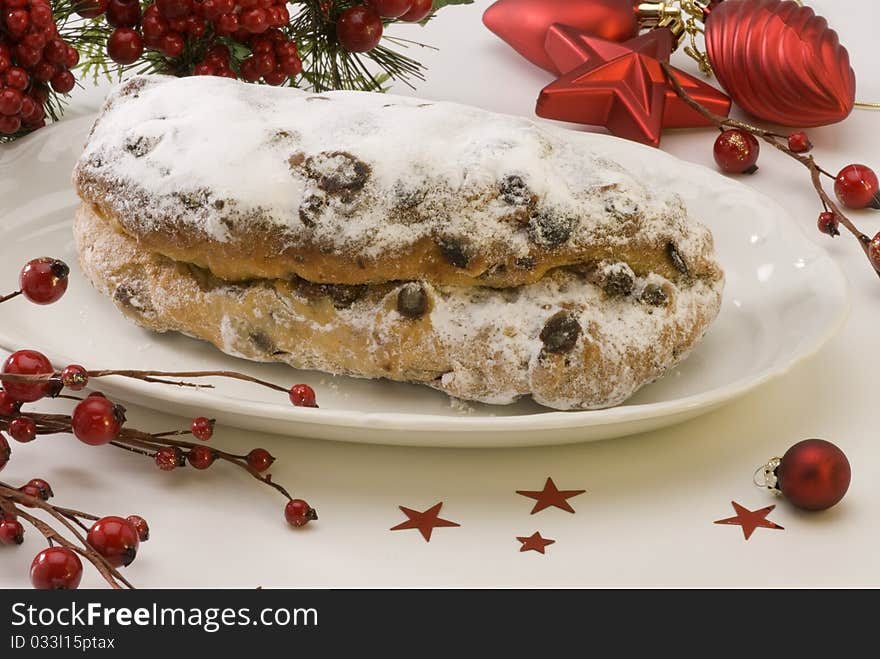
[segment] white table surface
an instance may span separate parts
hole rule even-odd
[[[140,514],[149,520],[154,535],[125,574],[140,587],[627,586],[880,586],[880,561],[875,547],[880,537],[880,439],[877,435],[878,376],[877,329],[880,324],[880,286],[853,239],[829,240],[813,228],[819,208],[804,169],[765,148],[759,173],[746,182],[781,201],[803,222],[804,230],[840,262],[853,288],[853,314],[842,332],[816,357],[741,400],[691,422],[659,432],[589,444],[533,449],[454,450],[371,446],[300,439],[218,428],[212,443],[239,451],[262,445],[278,458],[273,475],[319,509],[321,520],[300,531],[289,528],[282,517],[283,500],[242,473],[219,464],[206,472],[161,473],[146,459],[111,448],[94,450],[66,436],[13,447],[14,457],[1,476],[14,484],[39,475],[52,482],[58,503],[101,514]],[[408,26],[394,31],[439,47],[415,53],[431,69],[416,93],[423,97],[469,103],[493,110],[532,116],[536,94],[551,76],[525,62],[481,26],[480,17],[489,0],[478,0],[473,6],[445,8],[426,30]],[[806,437],[825,437],[842,447],[852,463],[853,482],[845,501],[827,513],[801,513],[750,484],[754,468]],[[880,101],[880,74],[876,74],[876,27],[880,13],[874,2],[815,0],[809,3],[837,29],[859,77],[858,99]],[[854,161],[880,167],[880,113],[862,110],[837,126],[809,131],[820,163],[833,170]],[[0,547],[0,587],[28,586],[27,568],[43,542],[32,529],[21,548]],[[429,544],[415,531],[389,532],[390,527],[405,519],[397,505],[423,510],[443,500],[441,516],[461,523],[461,528],[437,528]],[[576,515],[552,508],[530,517],[531,501],[513,493],[518,489],[539,489],[549,474],[561,489],[587,489],[572,501]],[[666,133],[661,148],[687,160],[712,166],[712,130]],[[770,517],[786,531],[758,529],[746,543],[738,527],[714,525],[713,520],[733,515],[731,499],[753,509],[778,503]],[[155,431],[184,426],[189,422],[129,406],[130,425]],[[557,540],[544,554],[520,552],[516,537],[536,532]],[[104,88],[76,91],[70,113],[94,113]],[[869,234],[880,230],[880,213],[854,213],[857,223]],[[104,582],[87,566],[82,586],[101,586]],[[694,72],[686,57],[676,54],[676,64]],[[9,303],[1,313],[20,312]],[[45,409],[67,409],[52,401]]]

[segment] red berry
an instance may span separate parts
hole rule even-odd
[[[51,82],[52,87],[58,94],[67,94],[72,91],[75,85],[75,78],[71,72],[66,70],[57,73],[52,77]]]
[[[22,91],[26,90],[30,83],[28,74],[23,68],[16,66],[12,66],[4,73],[4,81],[8,87]]]
[[[275,459],[268,451],[262,448],[255,448],[249,452],[246,459],[249,467],[254,470],[260,473],[265,472],[274,463]]]
[[[8,427],[8,432],[13,439],[21,443],[27,443],[36,439],[36,425],[32,418],[26,417],[16,417],[9,422]]]
[[[12,416],[18,413],[20,408],[20,403],[16,400],[4,390],[0,388],[0,416]]]
[[[30,15],[28,11],[24,9],[12,9],[5,12],[4,17],[7,30],[14,35],[21,35],[27,30],[30,25]]]
[[[807,134],[803,131],[799,131],[788,135],[788,144],[789,148],[796,153],[804,153],[810,151],[813,146]]]
[[[17,116],[9,116],[0,114],[0,134],[12,135],[18,132],[21,127],[21,119]]]
[[[41,31],[36,31],[32,29],[31,31],[27,33],[21,38],[20,43],[23,46],[27,48],[39,51],[43,50],[47,42],[47,36]]]
[[[836,195],[843,205],[852,209],[861,209],[869,207],[880,209],[880,186],[876,175],[873,170],[862,164],[851,164],[841,170],[837,175],[834,188]]]
[[[839,235],[839,220],[834,212],[824,212],[820,213],[817,224],[819,231],[833,237]]]
[[[193,71],[193,75],[199,76],[210,75],[214,75],[214,67],[204,61],[195,65]]]
[[[198,417],[193,420],[191,424],[191,432],[194,437],[202,441],[207,441],[213,436],[214,421],[205,417]]]
[[[42,29],[48,27],[54,23],[53,11],[49,5],[45,5],[33,4],[30,9],[30,15],[31,23],[35,26]]]
[[[62,39],[51,39],[45,46],[43,52],[43,56],[45,60],[53,65],[60,65],[64,64],[67,54],[67,45]]]
[[[139,0],[109,0],[106,11],[106,18],[109,25],[118,28],[131,28],[140,24],[142,15]]]
[[[22,293],[28,300],[37,304],[44,305],[54,303],[64,295],[68,287],[69,267],[62,261],[48,257],[43,257],[29,261],[21,271],[19,281]]]
[[[431,13],[433,8],[433,4],[432,0],[414,0],[411,9],[400,17],[399,20],[406,22],[419,22],[428,17]]]
[[[67,69],[72,69],[78,65],[80,57],[78,52],[74,47],[68,46],[66,50],[64,65]]]
[[[19,44],[15,49],[15,58],[21,66],[27,69],[36,66],[41,59],[41,54],[40,50],[26,47],[24,44]]]
[[[298,74],[302,71],[302,62],[299,57],[295,55],[291,56],[286,55],[278,58],[278,66],[282,72],[288,76],[294,76]]]
[[[715,141],[714,150],[715,160],[721,170],[728,173],[754,173],[757,169],[756,164],[760,149],[757,139],[750,133],[736,128],[723,131]]]
[[[24,529],[20,522],[16,520],[6,519],[0,523],[0,544],[7,545],[19,545],[23,543],[24,535]]]
[[[0,52],[0,73],[5,72],[11,65],[11,54],[4,52]]]
[[[229,35],[234,33],[238,30],[239,24],[237,16],[233,13],[225,13],[220,16],[215,23],[215,27],[220,35]]]
[[[209,48],[206,54],[206,59],[209,58],[218,62],[228,63],[231,56],[231,51],[226,45],[220,44],[216,44]]]
[[[257,63],[254,57],[249,57],[241,62],[240,68],[240,72],[243,79],[249,82],[256,82],[261,76]]]
[[[74,8],[77,14],[84,18],[94,18],[106,12],[107,10],[109,0],[78,0],[74,6]]]
[[[109,55],[117,64],[124,65],[132,64],[140,58],[143,52],[143,40],[140,34],[134,30],[129,28],[121,27],[114,30],[108,40],[107,49]]]
[[[148,524],[145,519],[137,515],[130,515],[126,519],[135,529],[138,535],[139,541],[142,542],[149,540],[150,534],[150,530]]]
[[[7,440],[4,435],[0,432],[0,470],[1,472],[8,462],[11,456],[11,448]]]
[[[220,15],[216,0],[204,0],[201,4],[201,14],[207,21],[212,21]]]
[[[20,113],[22,120],[27,120],[35,117],[39,114],[37,105],[31,97],[27,95],[24,95],[22,101],[22,108]]]
[[[135,527],[126,519],[116,516],[109,516],[100,519],[93,524],[88,533],[87,538],[88,543],[112,565],[117,568],[127,566],[133,562],[137,554],[139,543],[139,534]]]
[[[182,36],[176,32],[172,32],[164,36],[160,46],[160,49],[164,55],[171,58],[178,57],[183,53],[185,46],[185,42]]]
[[[50,485],[46,480],[39,478],[33,478],[23,487],[35,488],[38,493],[39,498],[45,501],[54,496],[54,493]]]
[[[87,386],[89,379],[87,370],[82,366],[73,364],[64,368],[61,373],[61,381],[63,386],[73,391],[79,391],[83,389]]]
[[[254,34],[265,32],[268,28],[268,16],[265,10],[257,8],[241,12],[239,21],[242,27],[248,31]]]
[[[125,421],[125,408],[112,402],[103,396],[91,395],[84,400],[78,403],[74,410],[72,417],[72,430],[74,435],[84,443],[95,446],[107,444],[117,438]]]
[[[880,273],[880,233],[877,233],[868,245],[868,256],[871,263],[877,272]]]
[[[52,64],[42,59],[36,66],[31,69],[31,73],[36,80],[43,83],[48,83],[56,73],[56,67]]]
[[[20,350],[9,356],[3,365],[2,373],[6,374],[27,375],[51,375],[54,371],[48,358],[43,354],[33,350]],[[47,381],[37,382],[15,382],[4,380],[0,375],[5,390],[9,396],[19,402],[33,402],[46,396],[50,392],[51,383]]]
[[[163,447],[157,451],[154,457],[157,466],[164,471],[171,471],[180,466],[183,466],[183,455],[177,447]]]
[[[390,18],[397,18],[409,12],[413,5],[413,0],[366,0],[366,4],[373,8],[381,17]]]
[[[257,71],[259,71],[261,76],[269,74],[276,68],[276,61],[274,57],[271,53],[262,53],[256,55],[253,57]]]
[[[195,39],[201,38],[206,32],[206,22],[196,16],[191,15],[186,20],[186,31],[188,35]]]
[[[23,96],[19,90],[12,88],[7,88],[0,91],[0,114],[12,116],[20,113],[22,104]]]
[[[307,502],[301,499],[292,499],[286,504],[285,511],[285,517],[289,524],[295,527],[300,527],[304,526],[313,520],[318,520],[317,515],[315,510],[309,506]]]
[[[289,396],[294,406],[301,407],[306,407],[317,408],[316,400],[316,396],[313,388],[306,384],[296,384],[291,388]]]
[[[263,75],[263,80],[268,84],[274,86],[278,86],[282,84],[287,78],[285,73],[276,68],[272,71]]]
[[[363,6],[353,6],[343,12],[338,19],[336,25],[337,38],[342,47],[351,52],[367,52],[376,47],[381,39],[383,31],[383,24],[378,14],[370,8]]]
[[[203,470],[209,468],[213,463],[215,459],[215,455],[212,450],[205,446],[193,446],[187,455],[187,459],[191,466],[196,469]]]
[[[44,493],[36,485],[26,484],[17,489],[21,492],[21,493],[33,498],[45,501],[49,497],[44,497]],[[28,507],[35,507],[28,503],[22,504]]]
[[[191,14],[193,7],[192,0],[156,0],[155,4],[160,14],[168,19],[183,18]]]
[[[55,546],[42,550],[33,560],[30,571],[30,577],[33,588],[47,590],[73,590],[79,586],[82,575],[82,563],[76,554],[71,550],[64,547]]]
[[[157,43],[168,33],[169,27],[167,20],[158,14],[152,14],[144,16],[142,27],[144,38],[151,43]]]

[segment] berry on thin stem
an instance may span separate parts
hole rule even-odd
[[[817,224],[819,231],[830,236],[834,237],[839,235],[839,221],[835,213],[826,211],[821,213],[820,213]]]
[[[870,242],[867,249],[868,257],[872,265],[877,272],[880,273],[880,232],[878,232]]]
[[[835,180],[834,190],[837,197],[844,206],[851,209],[861,209],[870,207],[876,209],[880,209],[880,184],[874,171],[865,165],[857,164],[851,164],[841,169]]]
[[[105,397],[93,394],[77,404],[74,410],[71,423],[73,434],[84,443],[95,446],[106,444],[117,438],[125,421],[125,408],[112,402]]]
[[[756,164],[760,150],[760,146],[754,135],[743,130],[737,129],[727,129],[722,131],[714,143],[714,158],[720,169],[726,173],[741,174],[751,174],[758,170]]]
[[[176,447],[163,447],[156,452],[154,458],[156,464],[160,470],[167,471],[171,471],[183,465],[183,453]]]
[[[0,472],[6,466],[11,456],[11,448],[5,436],[0,432]]]
[[[0,544],[7,545],[19,545],[23,543],[24,535],[24,529],[22,525],[19,521],[12,519],[5,519],[0,524]]]
[[[73,391],[79,391],[83,389],[87,386],[89,379],[87,370],[81,365],[67,365],[61,372],[61,381],[63,386]]]
[[[96,521],[88,531],[87,542],[115,568],[127,566],[135,560],[139,544],[139,533],[129,521],[117,516],[107,516]]]
[[[260,473],[265,472],[274,463],[275,459],[268,451],[262,448],[255,448],[248,453],[246,460],[249,467]]]
[[[318,519],[316,511],[305,501],[301,499],[292,499],[286,504],[285,511],[285,517],[289,524],[295,527],[303,527],[311,521]]]
[[[805,153],[810,151],[813,146],[807,134],[802,131],[798,131],[788,136],[788,145],[790,150],[796,153]]]
[[[191,424],[191,432],[194,437],[202,441],[206,441],[210,440],[213,434],[215,420],[204,417],[194,418]]]
[[[293,405],[299,407],[306,407],[317,408],[316,400],[316,396],[313,388],[306,384],[295,384],[290,390],[289,396]]]
[[[2,370],[2,374],[31,375],[50,375],[54,372],[51,363],[45,355],[34,350],[20,350],[11,354],[4,363]],[[49,381],[35,382],[14,382],[10,380],[4,380],[0,374],[0,379],[3,383],[4,389],[8,395],[17,401],[25,403],[38,400],[48,395],[52,386]]]
[[[370,8],[362,5],[357,5],[344,10],[336,22],[336,34],[340,45],[348,51],[357,53],[370,51],[378,45],[381,39],[383,31],[383,25],[380,16]]]
[[[40,552],[34,559],[31,566],[30,576],[33,587],[37,589],[50,590],[73,590],[79,586],[82,575],[82,564],[78,556],[71,550],[65,547],[50,547]]]
[[[36,437],[36,423],[30,417],[16,417],[9,422],[8,427],[8,432],[13,439],[21,443],[27,443],[33,441]]]
[[[68,266],[62,261],[48,257],[44,257],[30,260],[21,271],[19,280],[22,294],[31,302],[42,305],[47,305],[55,302],[63,296],[67,289],[70,270]]]
[[[135,529],[137,531],[140,542],[144,542],[150,539],[150,531],[148,523],[143,517],[136,515],[130,515],[126,519]]]
[[[39,478],[32,478],[25,486],[35,488],[39,493],[39,499],[47,500],[54,496],[54,493],[50,485],[46,480]]]
[[[190,465],[196,469],[201,470],[209,468],[213,463],[215,459],[214,452],[206,446],[196,445],[190,449],[186,457]]]

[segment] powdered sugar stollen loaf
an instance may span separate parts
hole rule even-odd
[[[619,166],[592,154],[590,137],[458,105],[375,94],[336,92],[318,95],[209,78],[170,79],[151,77],[124,82],[107,100],[73,176],[84,203],[74,225],[84,273],[130,318],[157,331],[178,331],[210,341],[229,354],[329,372],[424,383],[465,399],[505,404],[525,395],[557,409],[595,408],[618,404],[685,357],[717,314],[723,282],[708,230],[688,214],[679,197],[636,180]]]

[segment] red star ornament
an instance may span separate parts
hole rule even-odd
[[[708,126],[710,122],[679,98],[667,81],[660,62],[668,62],[674,42],[673,34],[666,28],[659,28],[621,44],[605,40],[557,23],[548,30],[546,44],[548,54],[562,76],[541,91],[535,112],[542,117],[587,124],[605,126],[612,134],[655,146],[659,145],[662,128],[680,128]],[[725,94],[696,78],[676,69],[674,73],[679,83],[695,98],[718,114],[728,115],[731,101]]]
[[[721,524],[740,525],[745,539],[748,540],[756,528],[760,527],[772,529],[783,530],[783,527],[765,518],[775,508],[775,504],[755,511],[751,511],[745,508],[733,500],[731,503],[737,514],[732,517],[715,521],[714,524]]]
[[[571,513],[575,512],[566,499],[585,493],[587,490],[559,490],[553,481],[549,476],[542,491],[524,491],[518,490],[516,493],[529,498],[535,499],[536,502],[530,514],[534,514],[551,506],[556,507]]]
[[[556,542],[555,539],[543,538],[539,532],[535,532],[531,536],[515,538],[521,543],[520,552],[531,551],[535,551],[545,555],[545,547]]]
[[[429,542],[434,528],[441,527],[459,527],[460,524],[441,518],[438,515],[443,503],[440,502],[423,512],[420,512],[403,506],[399,506],[400,509],[409,519],[391,528],[390,531],[413,529],[418,529],[424,538],[426,542]]]

